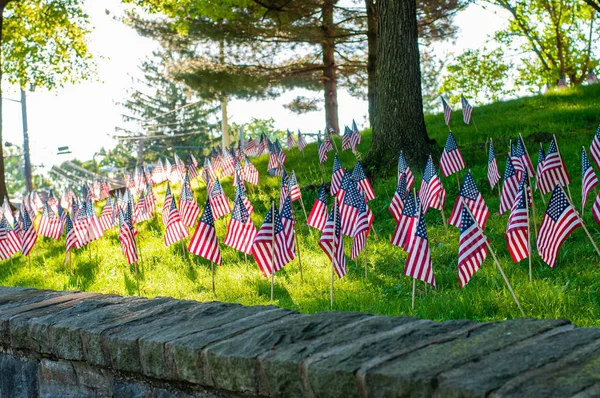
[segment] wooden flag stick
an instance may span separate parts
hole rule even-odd
[[[527,214],[527,230],[528,240],[527,242],[529,266],[529,275],[530,283],[532,283],[532,259],[531,240],[531,236],[530,231],[531,233],[530,224],[529,206],[528,201],[529,203],[528,197],[525,201]]]
[[[458,172],[456,173],[455,174],[457,182],[457,184],[459,192],[460,192],[461,187],[460,180],[458,174]]]
[[[275,300],[274,299],[274,286],[275,264],[275,210],[275,205],[273,201],[272,203],[272,209],[271,207],[272,215],[272,236],[271,259],[271,301]]]
[[[535,206],[533,199],[533,193],[531,185],[531,180],[528,173],[529,183],[529,189],[531,192],[532,205],[531,207],[532,211],[534,230],[537,238],[538,231],[537,224],[537,220]],[[526,194],[529,195],[529,193]]]
[[[331,275],[330,298],[330,310],[333,310],[334,294],[335,266],[334,268],[335,256],[336,242],[337,234],[336,230],[337,218],[337,200],[334,196],[334,206],[333,213],[334,211],[333,228],[333,239],[332,262]]]
[[[497,185],[498,195],[499,193],[499,198],[501,198],[501,194],[500,183],[499,181],[496,185]]]
[[[30,272],[31,270],[31,257],[30,255],[26,256],[28,257],[29,269]]]
[[[411,307],[413,311],[414,310],[415,304],[416,286],[416,278],[413,278],[412,291],[412,303]]]
[[[293,225],[296,244],[296,249],[298,257],[299,269],[300,270],[301,282],[303,282],[303,272],[301,258],[299,240],[297,230],[295,213],[292,206]]]
[[[305,214],[305,219],[308,220],[307,212],[306,212],[304,203],[303,202],[302,196],[300,196],[300,200],[301,206],[303,210],[304,216]]]
[[[443,222],[445,229],[446,233],[448,233],[448,228],[445,215],[443,206],[441,212]]]
[[[573,205],[571,201],[569,201],[571,205],[577,214],[581,222],[581,224],[585,232],[593,246],[598,255],[600,256],[600,251],[597,246],[587,228],[583,219],[576,209]],[[564,192],[562,193],[565,194],[565,192],[562,186],[558,185],[560,189]]]
[[[212,291],[214,295],[215,293],[215,275],[214,262],[211,261],[210,263],[211,263],[212,282]]]
[[[367,246],[366,241],[365,239],[364,256],[363,254],[364,264],[365,272],[365,276],[366,280],[368,278],[367,253]],[[357,266],[358,268],[358,263]]]

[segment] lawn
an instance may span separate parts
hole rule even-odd
[[[264,278],[253,259],[221,244],[223,263],[216,271],[216,293],[212,294],[210,265],[207,261],[188,253],[180,243],[165,249],[162,239],[164,229],[159,216],[138,226],[142,258],[139,286],[133,268],[127,265],[119,246],[117,228],[110,229],[101,240],[76,251],[72,268],[65,264],[64,240],[53,242],[41,237],[29,261],[20,255],[1,263],[0,284],[52,289],[70,289],[127,295],[163,296],[204,301],[216,300],[251,305],[273,304],[307,313],[329,310],[331,264],[318,245],[319,232],[305,225],[305,218],[299,203],[295,201],[303,274],[296,259],[275,275],[275,301],[270,301],[270,279]],[[555,269],[550,269],[535,253],[533,259],[533,283],[529,282],[527,259],[514,265],[507,250],[504,235],[508,214],[496,215],[499,204],[498,191],[490,189],[487,179],[487,152],[484,144],[487,137],[493,138],[500,170],[503,174],[510,139],[522,134],[535,165],[540,138],[546,149],[551,135],[556,134],[561,152],[573,181],[570,187],[576,207],[581,208],[581,145],[588,147],[599,123],[598,104],[600,85],[488,105],[474,110],[474,117],[478,129],[464,125],[460,111],[453,114],[453,130],[467,164],[492,213],[485,230],[527,316],[539,318],[567,318],[582,326],[600,326],[600,274],[598,257],[582,229],[577,230],[563,245]],[[347,260],[348,274],[335,282],[335,310],[361,311],[384,315],[412,315],[433,320],[468,319],[483,321],[516,318],[520,315],[490,255],[466,287],[460,290],[457,278],[458,229],[450,226],[447,234],[439,211],[431,210],[426,216],[437,289],[426,288],[422,282],[417,283],[416,309],[411,309],[412,280],[402,274],[407,253],[389,243],[394,226],[393,218],[387,209],[396,185],[395,179],[377,179],[372,183],[378,198],[369,203],[375,215],[376,234],[370,234],[366,249],[357,262]],[[311,144],[301,153],[296,149],[288,152],[287,168],[297,172],[307,213],[311,208],[320,179],[329,180],[333,161],[332,152],[323,172],[318,165],[316,144]],[[248,195],[255,208],[253,221],[259,228],[272,200],[278,200],[279,179],[266,175],[267,157],[252,160],[261,173],[261,185]],[[448,131],[441,114],[426,117],[429,134],[443,147]],[[455,175],[443,180],[448,196],[445,208],[448,218],[458,191]],[[600,243],[600,230],[593,220],[590,197],[584,218],[594,239]],[[197,180],[192,183],[197,201],[202,206],[207,198],[204,184]],[[344,167],[353,168],[356,160],[349,150],[339,155]],[[215,222],[220,242],[224,237],[229,216]],[[540,196],[536,193],[537,222],[540,226],[545,208]],[[368,129],[358,150],[364,154],[368,151],[371,137]],[[233,198],[231,179],[227,178],[223,183],[229,198]],[[165,186],[154,189],[161,209]],[[351,115],[347,115],[340,111],[342,122],[350,123]],[[345,245],[347,256],[352,242],[346,237]],[[179,194],[180,186],[174,186],[173,193]],[[370,273],[365,277],[364,260]],[[421,171],[416,171],[418,185]]]

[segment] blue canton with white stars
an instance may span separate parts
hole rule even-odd
[[[357,163],[353,171],[352,176],[356,181],[361,181],[367,178],[363,167],[361,162],[357,160]]]
[[[465,198],[472,200],[476,200],[479,195],[479,192],[474,180],[471,175],[471,174],[468,170],[463,181],[459,195]]]
[[[445,146],[444,151],[448,153],[458,149],[458,147],[455,139],[452,133],[453,132],[450,132],[447,139]]]
[[[433,178],[433,177],[437,176],[437,172],[436,171],[433,163],[431,157],[429,157],[427,162],[424,173],[423,174],[423,179],[428,185]]]
[[[348,186],[343,201],[344,205],[349,205],[355,208],[360,208],[360,201],[365,199],[362,199],[359,190],[358,192],[357,184],[353,179],[349,179]]]
[[[210,207],[210,203],[207,199],[207,201],[204,207],[203,213],[201,217],[200,221],[212,227],[214,227],[214,218],[212,212],[211,205]]]
[[[504,176],[504,180],[507,180],[512,177],[516,175],[516,172],[513,166],[512,162],[510,158],[508,158],[506,164],[506,166]]]
[[[490,163],[494,160],[495,156],[495,154],[492,143],[490,140],[489,150],[488,161],[488,163]]]
[[[461,234],[466,231],[475,223],[466,206],[462,206],[461,219],[461,226],[460,228]]]
[[[554,189],[553,193],[547,208],[546,213],[556,223],[560,217],[563,213],[570,205],[570,204],[562,189],[558,185]]]
[[[397,186],[396,192],[399,196],[401,200],[405,201],[408,194],[407,187],[406,179],[407,181],[406,174],[402,174],[402,176]]]
[[[280,214],[281,217],[284,218],[291,220],[293,219],[292,211],[291,200],[290,196],[288,195],[285,200],[282,208]]]

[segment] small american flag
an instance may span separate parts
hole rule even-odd
[[[419,192],[419,196],[424,214],[425,214],[430,207],[438,210],[442,209],[445,203],[446,193],[437,173],[431,157],[429,157],[423,175],[421,186]]]
[[[21,210],[22,234],[22,247],[21,251],[24,256],[28,256],[33,248],[37,240],[37,234],[35,230],[34,226],[26,206],[22,206]]]
[[[61,221],[57,216],[48,203],[47,201],[43,207],[42,215],[38,229],[38,235],[54,239],[59,239],[62,231],[62,225]]]
[[[295,242],[294,225],[295,221],[294,220],[293,211],[291,203],[291,197],[288,195],[285,200],[280,212],[280,218],[282,223],[283,229],[282,233],[285,241],[285,249],[287,253],[287,257],[292,259],[295,258],[296,253]]]
[[[531,160],[521,135],[519,135],[517,147],[514,156],[519,159],[521,164],[523,168],[526,168],[530,176],[535,176],[535,171]]]
[[[222,217],[231,212],[231,208],[228,200],[218,179],[216,179],[211,191],[209,195],[209,200],[211,204],[214,218],[217,219]]]
[[[75,215],[73,221],[75,232],[77,236],[78,242],[80,242],[82,246],[85,245],[91,241],[88,234],[88,230],[89,220],[87,216],[87,203],[84,201],[76,210],[71,213]]]
[[[103,235],[103,230],[101,226],[94,207],[93,202],[89,200],[86,207],[88,221],[88,234],[90,241],[94,241],[100,239]]]
[[[155,185],[159,184],[163,182],[164,182],[165,178],[164,168],[161,160],[159,159],[157,163],[152,170],[151,175],[152,183]]]
[[[0,258],[3,260],[7,259],[11,257],[21,250],[22,244],[21,238],[13,228],[10,223],[7,219],[4,214],[3,214],[0,220],[0,234],[2,237],[0,240]]]
[[[207,199],[203,212],[188,246],[188,251],[196,255],[204,258],[214,263],[221,265],[222,259],[220,252],[218,240],[216,233],[210,202]]]
[[[243,171],[243,177],[245,181],[249,183],[254,185],[258,185],[259,183],[259,173],[255,166],[252,164],[248,157],[246,157],[244,162]]]
[[[440,168],[445,178],[465,168],[465,163],[452,132],[450,132],[447,139],[440,161]]]
[[[357,218],[352,235],[353,237],[353,241],[351,249],[351,259],[358,257],[364,248],[374,219],[374,216],[367,204],[363,194],[359,193],[361,199]]]
[[[205,177],[205,183],[209,183],[207,182],[210,181],[217,179],[216,173],[210,160],[207,156],[204,160],[204,167],[205,175],[208,175],[209,179],[207,181]]]
[[[441,97],[440,97],[442,102],[444,115],[444,116],[445,123],[448,127],[450,124],[452,113],[452,109],[444,98],[443,96]]]
[[[585,210],[585,207],[588,196],[592,189],[597,186],[599,182],[591,165],[586,154],[585,147],[582,147],[582,214]]]
[[[473,108],[467,100],[462,94],[461,97],[461,102],[463,114],[463,119],[466,124],[469,125],[471,121],[472,116]]]
[[[403,174],[406,174],[406,178],[407,190],[409,191],[411,190],[414,183],[414,178],[413,174],[406,161],[403,155],[403,152],[401,151],[399,156],[398,163],[398,182]]]
[[[478,269],[487,256],[487,250],[486,245],[487,239],[483,232],[468,211],[466,206],[462,206],[462,210],[458,256],[458,277],[460,288],[464,287]]]
[[[153,214],[152,215],[152,210],[148,207],[149,202],[147,199],[147,194],[145,189],[143,189],[136,203],[134,211],[134,219],[135,223],[146,221],[152,218]],[[104,228],[102,218],[103,211],[100,220],[103,230]]]
[[[319,230],[323,231],[326,222],[327,216],[327,196],[324,184],[322,184],[319,190],[317,198],[315,201],[307,220],[307,225],[311,226]]]
[[[339,209],[342,234],[353,238],[354,226],[357,220],[359,209],[364,198],[358,189],[357,182],[351,177],[348,181],[345,195]]]
[[[520,180],[513,166],[513,163],[510,157],[507,159],[501,196],[500,200],[499,215],[504,213],[511,208],[515,200],[515,197],[518,191],[519,185]]]
[[[101,226],[104,232],[109,229],[113,226],[113,214],[112,216],[113,208],[113,202],[114,198],[111,196],[109,196],[106,201],[105,205],[102,211],[99,220]]]
[[[470,172],[468,170],[462,183],[459,193],[449,220],[449,224],[460,228],[460,224],[462,216],[462,206],[466,203],[474,217],[482,229],[485,228],[485,225],[489,216],[489,210],[484,200],[475,183],[475,182]]]
[[[307,145],[307,143],[304,137],[300,131],[299,129],[298,132],[298,147],[299,151],[302,151]]]
[[[554,189],[555,185],[559,184],[563,186],[570,184],[571,180],[566,169],[564,162],[561,157],[555,138],[553,138],[551,142],[540,172],[539,174],[540,182],[539,188],[544,195]]]
[[[346,171],[342,177],[342,180],[340,184],[340,187],[337,193],[337,197],[339,202],[342,203],[343,201],[347,186],[348,186],[348,182],[352,179],[352,173]]]
[[[301,198],[301,192],[295,171],[293,170],[292,170],[287,183],[287,188],[290,195],[292,201],[295,201]]]
[[[188,231],[182,222],[180,214],[176,206],[175,200],[171,200],[168,218],[164,236],[164,243],[167,247],[183,239],[189,235]]]
[[[500,181],[501,177],[498,168],[492,141],[490,138],[488,158],[488,170],[487,174],[488,178],[491,188],[494,188],[496,184]]]
[[[356,152],[357,145],[358,146],[361,142],[361,135],[356,124],[354,120],[352,122],[352,130],[351,143],[353,151]]]
[[[406,174],[403,173],[398,183],[397,188],[390,203],[389,210],[393,216],[396,222],[399,222],[404,204],[409,192],[407,188],[406,181]]]
[[[332,142],[330,135],[326,134],[325,135],[323,140],[323,144],[327,152],[333,151],[333,147]]]
[[[281,180],[280,189],[280,195],[279,208],[282,208],[285,200],[288,195],[289,191],[288,190],[288,182],[289,178],[284,168],[283,173]]]
[[[409,246],[407,259],[404,270],[404,274],[413,278],[418,279],[430,284],[435,287],[436,286],[434,276],[427,232],[426,230],[425,217],[422,210],[419,205],[419,215],[416,228],[413,235],[412,244]]]
[[[287,134],[287,149],[290,150],[295,146],[297,145],[297,141],[296,140],[293,136],[291,132],[288,129]]]
[[[197,178],[199,174],[198,169],[198,162],[191,153],[188,156],[188,161],[187,170],[186,170],[189,175],[189,179],[193,180],[193,179]]]
[[[375,198],[376,196],[370,183],[367,177],[361,162],[358,160],[352,174],[353,179],[357,182],[360,189],[365,195],[367,202]]]
[[[234,196],[234,207],[238,197],[241,198],[242,202],[248,213],[251,216],[254,211],[254,210],[253,206],[249,200],[243,187],[243,183],[242,185],[241,183],[237,185],[236,190]]]
[[[344,134],[342,138],[342,151],[344,151],[352,148],[352,143],[351,138],[353,134],[353,133],[348,126],[345,126]]]
[[[597,129],[591,144],[590,149],[590,154],[592,158],[598,167],[600,168],[600,125]]]
[[[337,194],[340,188],[340,185],[345,172],[337,155],[337,153],[334,158],[332,175],[330,187],[330,193],[332,196]]]
[[[266,277],[280,270],[288,263],[292,260],[289,256],[286,246],[286,239],[283,233],[283,226],[278,212],[273,206],[269,211],[260,229],[257,234],[252,247],[252,254],[264,276]]]
[[[233,175],[235,168],[235,158],[230,151],[226,149],[223,154],[221,164],[222,173],[221,171],[221,177],[225,177]]]
[[[317,141],[318,145],[318,149],[319,161],[322,165],[327,159],[327,152],[328,152],[325,145],[321,140],[319,136]]]
[[[275,151],[277,155],[279,162],[280,165],[283,166],[287,158],[285,153],[282,148],[278,139],[277,138],[274,144]]]
[[[340,220],[339,208],[337,204],[337,200],[334,197],[334,205],[328,217],[319,242],[319,245],[332,262],[332,266],[340,279],[346,274],[346,260],[344,254],[344,243],[342,238]]]
[[[119,235],[119,240],[121,244],[122,253],[127,260],[128,264],[134,263],[138,261],[138,252],[134,233],[130,227],[130,221],[126,218],[130,216],[127,212],[119,211],[119,228],[120,226]]]
[[[528,182],[525,182],[522,186],[518,193],[511,211],[505,233],[508,249],[514,262],[517,263],[526,258],[530,255],[528,246],[529,238],[529,226],[528,207],[530,206],[525,200],[530,196]]]
[[[248,211],[241,196],[238,195],[235,200],[231,218],[228,227],[226,236],[223,243],[242,252],[249,254],[251,253],[251,247],[257,233],[256,228],[252,222]]]
[[[188,174],[186,173],[182,186],[182,190],[179,199],[179,207],[182,220],[183,224],[189,227],[193,227],[200,214],[200,209],[194,197],[191,187],[190,179]]]
[[[167,181],[167,184],[165,192],[165,196],[163,204],[162,213],[162,219],[163,225],[167,225],[171,205],[171,201],[173,201],[173,198],[170,187],[170,185]]]
[[[329,124],[327,124],[327,131],[329,134],[338,135],[338,132]]]
[[[556,263],[557,253],[565,239],[578,228],[583,225],[581,218],[569,201],[561,187],[557,185],[554,189],[538,233],[537,242],[537,249],[543,261],[553,268]]]
[[[538,154],[538,161],[536,171],[537,176],[535,185],[536,189],[540,189],[540,175],[546,155],[544,150],[542,144],[540,143]]]
[[[72,249],[76,249],[82,246],[82,244],[78,240],[73,224],[69,215],[67,214],[65,225],[66,245],[66,261],[68,261],[69,254]]]

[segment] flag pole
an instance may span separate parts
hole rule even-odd
[[[337,221],[337,198],[334,197],[334,206],[333,210],[334,214],[333,221],[333,239],[332,262],[331,275],[330,298],[330,310],[333,310],[334,294],[334,286],[335,270],[334,264],[336,256],[336,243],[337,233],[336,229]]]
[[[446,233],[448,233],[448,228],[446,219],[444,211],[444,207],[443,206],[441,211],[442,219],[445,229]]]
[[[303,272],[301,259],[300,250],[299,240],[297,231],[295,211],[294,210],[292,205],[293,224],[294,232],[296,243],[296,248],[298,256],[299,270],[300,270],[301,282],[303,282]]]
[[[212,291],[214,295],[215,293],[215,275],[214,262],[212,261],[210,261],[211,265],[212,281]]]
[[[532,259],[531,240],[530,231],[531,233],[530,223],[529,206],[528,201],[529,203],[529,198],[528,196],[525,200],[527,215],[527,231],[528,239],[527,243],[528,249],[529,271],[529,275],[530,283],[532,283]],[[530,186],[530,191],[531,189],[531,184]],[[533,197],[533,193],[531,196]],[[537,232],[536,235],[537,237]]]
[[[271,259],[271,301],[275,300],[274,299],[274,286],[275,264],[275,207],[274,202],[273,200],[271,209],[272,213],[272,236]]]
[[[458,176],[458,172],[456,172],[455,175],[456,176],[457,184],[459,192],[460,192],[461,187],[460,180]]]
[[[500,265],[498,260],[489,242],[489,240],[479,225],[468,206],[467,206],[465,202],[463,198],[463,208],[466,208],[472,218],[480,233],[484,236],[486,245],[493,258],[496,265],[508,288],[513,298],[521,313],[524,317],[526,316],[517,298],[509,281]]]
[[[581,222],[581,224],[583,228],[594,248],[598,255],[600,256],[600,251],[597,246],[587,228],[583,219],[576,209],[573,205],[571,201],[569,200],[570,205],[571,205],[577,214]],[[564,192],[562,193],[566,195],[563,187],[558,184],[559,188]]]
[[[545,206],[546,204],[545,198],[542,192],[538,189],[539,192],[541,197],[543,202]],[[540,176],[539,173],[536,177],[536,186],[537,188],[537,183],[539,180]],[[540,148],[543,149],[542,144],[540,141]],[[539,164],[539,160],[538,158],[538,162]]]
[[[411,309],[414,310],[415,304],[416,286],[416,278],[413,278],[412,291],[412,302]]]

